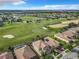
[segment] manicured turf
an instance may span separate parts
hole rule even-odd
[[[53,19],[55,20],[49,19],[51,20],[41,20],[41,22],[39,23],[33,22],[35,23],[17,23],[9,24],[5,24],[4,27],[0,27],[0,48],[6,48],[10,46],[11,46],[22,43],[28,41],[32,40],[32,38],[34,38],[38,35],[43,36],[41,35],[45,35],[54,36],[52,35],[60,30],[58,29],[54,30],[56,29],[53,29],[49,30],[51,29],[45,30],[41,27],[47,26],[49,24],[54,24],[52,23],[63,21],[63,18],[62,20],[60,19]],[[10,34],[8,35],[13,35],[16,37],[12,39],[5,39],[1,36],[7,35]],[[32,19],[36,17],[25,17],[27,16],[21,18],[24,20],[30,20],[28,19],[32,20],[34,20]]]

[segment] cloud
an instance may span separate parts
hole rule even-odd
[[[34,10],[65,10],[63,9],[67,10],[71,10],[71,9],[75,10],[75,9],[79,10],[79,5],[46,5],[42,6],[39,6],[27,8],[27,9]]]
[[[13,5],[11,6],[9,5],[0,6],[0,9],[2,9],[2,10],[5,9],[5,10],[8,9],[8,10],[79,10],[79,4],[72,4],[72,5],[70,4],[70,5],[43,5],[43,6],[32,6],[32,7],[31,6],[26,6],[27,4],[25,4],[25,2],[23,0],[17,0],[17,1],[15,1],[13,0],[13,2],[12,2]],[[9,1],[9,0],[8,0]],[[20,7],[19,6],[20,6]],[[18,8],[19,7],[19,8]]]
[[[18,5],[25,4],[25,2],[23,1],[19,1],[17,2],[13,2],[13,5]]]
[[[0,4],[10,4],[17,5],[24,4],[26,3],[22,0],[0,0]]]

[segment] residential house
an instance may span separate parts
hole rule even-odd
[[[73,37],[73,36],[77,35],[77,31],[79,31],[79,27],[73,27],[75,28],[71,28],[66,31],[61,33],[57,33],[55,36],[56,38],[66,42],[67,43],[72,42],[70,41],[75,41]]]
[[[59,42],[54,39],[53,39],[49,37],[45,37],[44,40],[44,42],[50,46],[51,47],[57,48],[56,49],[58,53],[59,51],[59,53],[65,50],[64,49],[62,46],[60,46]]]
[[[71,31],[64,31],[66,32],[58,33],[56,34],[55,37],[56,38],[66,42],[67,43],[74,41],[73,37],[74,35],[75,34]]]
[[[14,54],[15,53],[17,59],[37,59],[37,56],[36,55],[31,48],[27,45],[21,45],[17,46],[14,50]]]
[[[47,44],[44,44],[46,43],[42,40],[37,40],[38,41],[34,41],[32,44],[33,49],[36,51],[39,56],[42,56],[44,54],[49,54],[50,52],[50,50]]]
[[[11,52],[5,52],[0,54],[0,59],[13,59],[13,56]]]
[[[76,28],[69,28],[71,29],[68,29],[74,33],[76,33],[76,31],[79,31],[79,27],[74,27]]]
[[[54,47],[58,47],[59,46],[59,42],[54,39],[53,39],[49,37],[45,37],[44,40],[45,43],[52,47],[53,46]]]

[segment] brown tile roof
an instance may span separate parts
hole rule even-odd
[[[54,46],[55,47],[59,46],[59,44],[56,40],[49,37],[45,37],[44,40],[44,42],[50,46]]]
[[[41,53],[43,52],[40,52],[45,50],[43,49],[47,46],[46,45],[42,40],[39,40],[34,42],[33,41],[32,45],[35,51],[41,56]]]
[[[76,28],[70,28],[69,30],[75,33],[76,33],[77,30],[78,32],[79,28],[79,27],[74,27]]]
[[[71,28],[66,31],[61,33],[58,33],[54,36],[59,39],[67,42],[74,41],[73,36],[76,35],[76,32],[79,31],[79,27],[73,27],[75,28]]]
[[[15,51],[15,56],[16,54],[17,59],[30,59],[35,56],[37,55],[32,51],[30,47],[26,45],[25,44],[22,48],[18,48],[17,50],[17,48],[13,51]]]
[[[11,52],[7,52],[0,54],[0,59],[13,59],[13,56]]]
[[[65,40],[68,41],[72,41],[73,39],[68,38],[74,36],[74,33],[71,31],[66,31],[61,33],[56,34],[56,37],[60,37],[60,38]]]

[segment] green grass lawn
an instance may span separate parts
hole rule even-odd
[[[16,23],[10,24],[6,24],[2,27],[0,27],[0,48],[6,48],[10,46],[14,46],[14,45],[22,43],[28,41],[32,40],[32,38],[34,38],[38,35],[42,36],[43,35],[48,35],[52,37],[53,37],[54,33],[58,32],[59,29],[55,29],[57,30],[53,29],[49,30],[48,28],[48,30],[44,30],[42,27],[49,25],[47,24],[52,24],[56,22],[64,21],[65,20],[57,19],[53,19],[55,20],[49,19],[51,20],[43,20],[39,23]],[[13,35],[16,37],[12,39],[4,39],[3,36],[5,35],[9,35],[7,34]],[[35,17],[25,17],[27,16],[23,17],[23,20],[28,20],[30,19],[31,21],[33,18],[37,18]],[[28,19],[28,18],[29,18],[29,19]]]

